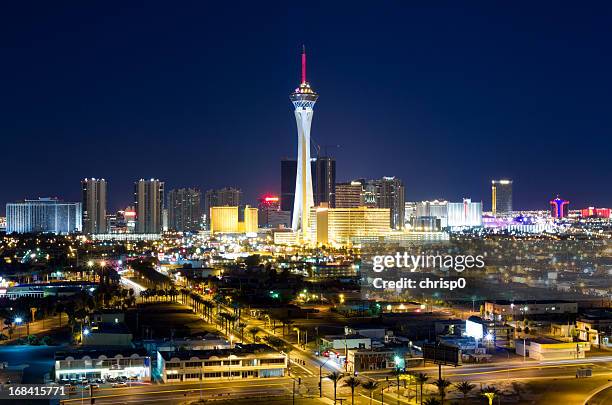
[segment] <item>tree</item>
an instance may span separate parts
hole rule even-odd
[[[240,329],[241,338],[241,342],[244,342],[244,330],[247,325],[245,322],[239,322],[238,325],[239,331]]]
[[[488,387],[483,388],[481,392],[481,395],[487,398],[489,402],[489,405],[492,405],[493,403],[494,398],[500,394],[500,391],[495,388],[496,387],[490,386],[486,386]]]
[[[249,327],[248,332],[252,335],[252,339],[255,344],[256,340],[257,334],[262,330],[258,327],[255,326],[250,328]]]
[[[432,383],[437,387],[441,400],[442,405],[446,396],[446,390],[452,385],[451,381],[441,378],[437,380]]]
[[[464,401],[465,401],[470,392],[475,388],[475,385],[466,380],[459,383],[455,384],[455,388],[464,395],[463,396]]]
[[[379,384],[379,383],[373,380],[368,380],[362,384],[362,386],[365,390],[369,392],[370,401],[370,405],[372,404],[372,400],[373,392],[378,388]]]
[[[398,400],[399,402],[400,390],[400,378],[403,373],[402,369],[398,368],[394,368],[391,372],[391,375],[395,377],[397,382],[397,394]]]
[[[345,380],[344,385],[346,387],[350,387],[351,391],[351,401],[352,405],[354,405],[354,394],[355,388],[359,386],[362,382],[357,378],[353,376],[351,376]]]
[[[327,378],[331,380],[333,382],[334,390],[334,404],[336,403],[337,395],[337,386],[338,382],[345,376],[342,373],[335,371],[327,375]]]
[[[416,378],[416,382],[419,384],[420,388],[420,401],[421,405],[423,404],[423,388],[424,384],[426,384],[430,378],[426,373],[419,373],[414,377]]]

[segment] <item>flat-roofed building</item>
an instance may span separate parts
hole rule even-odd
[[[335,208],[356,208],[364,205],[363,190],[363,186],[361,182],[357,181],[353,181],[348,183],[340,183],[336,184],[336,203]]]
[[[358,236],[383,236],[391,232],[390,222],[390,209],[386,208],[371,208],[367,207],[349,208],[328,208],[324,206],[313,207],[310,212],[310,228],[309,239],[311,243],[324,244],[346,245],[351,243],[351,238]]]
[[[219,206],[217,207],[210,207],[210,230],[211,234],[220,233],[238,233],[238,206]]]
[[[150,381],[151,377],[151,360],[145,349],[103,349],[83,349],[63,351],[57,351],[55,354],[55,381],[60,382],[63,380],[76,380],[98,378],[104,379],[122,377],[134,377],[142,381]]]
[[[157,364],[161,378],[166,383],[181,382],[186,381],[233,380],[274,377],[281,377],[285,375],[287,368],[287,356],[276,351],[270,347],[262,344],[248,344],[240,345],[236,344],[233,348],[216,350],[190,350],[158,352]]]
[[[540,361],[567,360],[586,358],[586,351],[590,351],[590,343],[586,342],[563,342],[558,340],[542,337],[531,339],[519,339],[515,340],[515,348],[518,355],[529,357],[535,360]]]
[[[578,306],[577,302],[554,300],[539,300],[537,301],[486,301],[484,306],[485,314],[492,318],[494,314],[501,320],[521,318],[526,316],[545,315],[572,314],[578,313]]]

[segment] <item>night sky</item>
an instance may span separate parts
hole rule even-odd
[[[300,2],[244,2],[82,2],[5,2],[0,13],[0,117],[3,169],[0,203],[39,196],[58,196],[66,200],[80,200],[80,178],[103,177],[109,181],[109,210],[115,210],[131,203],[135,179],[157,177],[165,181],[167,189],[192,185],[203,189],[233,185],[242,188],[249,203],[265,192],[280,192],[280,158],[297,154],[297,136],[289,95],[298,84],[300,44],[306,44],[309,59],[308,79],[321,96],[315,108],[312,138],[337,159],[338,181],[396,175],[406,183],[407,201],[438,198],[483,200],[490,209],[490,179],[505,177],[514,179],[514,209],[546,209],[548,200],[557,194],[571,201],[572,210],[588,205],[612,206],[611,168],[612,98],[612,5],[603,2],[576,9],[577,2],[469,2],[437,3],[440,7],[411,5],[415,2]]]

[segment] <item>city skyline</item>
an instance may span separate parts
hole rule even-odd
[[[167,21],[161,10],[151,7],[142,21],[142,32],[153,35],[132,56],[126,51],[144,39],[127,24],[142,10],[126,8],[124,17],[109,17],[117,27],[116,33],[106,33],[96,55],[87,50],[85,41],[58,32],[59,24],[87,14],[87,9],[56,9],[36,17],[38,25],[21,23],[26,10],[13,9],[16,18],[7,25],[10,46],[3,72],[11,78],[2,104],[7,115],[0,129],[7,136],[6,150],[27,150],[31,158],[28,170],[20,170],[8,179],[0,194],[3,203],[50,195],[78,202],[80,190],[73,185],[87,176],[109,180],[108,207],[111,212],[130,204],[133,180],[154,177],[165,181],[169,188],[194,187],[204,190],[232,185],[244,190],[245,200],[254,204],[259,195],[280,192],[278,159],[295,155],[295,124],[287,111],[286,90],[294,85],[300,44],[306,43],[314,61],[309,65],[326,97],[313,124],[313,141],[319,145],[340,144],[332,153],[338,164],[337,182],[396,175],[405,183],[407,202],[441,198],[458,201],[467,196],[490,207],[489,182],[497,177],[514,179],[513,195],[516,209],[547,209],[549,199],[558,194],[572,200],[572,208],[611,205],[612,192],[602,186],[609,175],[606,147],[588,148],[572,155],[571,167],[560,176],[551,176],[549,168],[564,156],[550,146],[551,135],[562,146],[587,136],[587,145],[604,145],[612,126],[606,120],[610,79],[603,74],[612,61],[598,53],[609,33],[604,21],[611,10],[577,10],[559,7],[541,27],[538,19],[491,7],[483,9],[401,8],[410,14],[405,33],[391,24],[381,33],[360,33],[350,26],[370,14],[354,10],[353,21],[337,20],[339,10],[320,17],[312,10],[279,10],[291,15],[304,13],[321,28],[309,31],[306,22],[292,20],[291,27],[273,23],[264,38],[282,32],[283,40],[260,42],[238,36],[222,37],[227,32],[218,25],[232,16],[224,10],[215,10],[220,19],[204,29],[184,12],[178,12],[170,27],[182,25],[219,41],[223,49],[210,49],[186,35],[184,30],[169,31],[166,45],[150,42],[162,35],[151,21]],[[434,30],[453,20],[453,12],[464,18],[456,25],[470,24],[475,28],[458,32],[456,40]],[[486,17],[529,27],[531,31],[514,36],[509,26],[489,24]],[[77,155],[88,147],[87,159],[61,160],[47,150],[60,150]],[[252,110],[232,108],[255,93],[262,96]],[[33,41],[26,54],[16,48],[46,32],[57,32],[45,41]],[[105,28],[85,27],[83,38],[97,38]],[[42,70],[34,60],[43,55],[55,55]],[[347,103],[347,89],[369,103]],[[7,164],[18,168],[21,158],[16,154],[6,154]],[[243,162],[217,169],[228,155]],[[571,40],[588,46],[578,50],[559,45]],[[222,60],[232,68],[221,71],[213,61]],[[578,21],[572,30],[562,23],[571,17]],[[382,35],[388,33],[388,43],[378,47]],[[498,39],[507,49],[499,49],[490,43]],[[331,22],[337,22],[347,32],[340,34]],[[478,34],[486,31],[492,38],[484,40]],[[236,35],[251,27],[245,17],[245,25]],[[237,77],[257,77],[247,83]],[[258,142],[245,143],[247,134]],[[201,101],[209,94],[215,103]],[[421,33],[400,47],[413,33]],[[164,84],[152,79],[162,74]],[[173,52],[174,58],[157,59]],[[203,12],[194,5],[193,15]],[[101,57],[108,64],[98,67]]]

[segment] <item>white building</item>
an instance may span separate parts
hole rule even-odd
[[[54,198],[40,198],[37,200],[25,200],[21,202],[6,204],[6,233],[43,233],[66,234],[82,231],[82,207],[81,203],[64,202]]]
[[[371,343],[372,339],[370,337],[354,334],[350,335],[328,335],[321,338],[321,343],[323,348],[326,349],[342,350],[349,349],[371,349]]]
[[[169,383],[186,381],[233,380],[274,377],[283,377],[287,369],[287,356],[274,350],[268,346],[260,344],[250,344],[248,345],[237,345],[230,349],[195,351],[172,351],[158,352],[157,366],[162,380]]]
[[[586,351],[590,351],[590,343],[586,342],[562,342],[557,340],[544,338],[538,338],[534,339],[519,339],[515,340],[516,353],[522,356],[526,356],[539,361],[566,360],[586,358]]]
[[[63,380],[75,380],[97,378],[135,377],[139,380],[144,381],[150,381],[151,377],[151,361],[145,349],[123,349],[119,350],[115,349],[102,350],[96,349],[83,349],[71,351],[59,351],[55,353],[55,381],[60,382]]]
[[[482,202],[472,202],[471,199],[463,199],[463,202],[459,203],[449,202],[447,205],[447,227],[478,227],[482,226]]]

